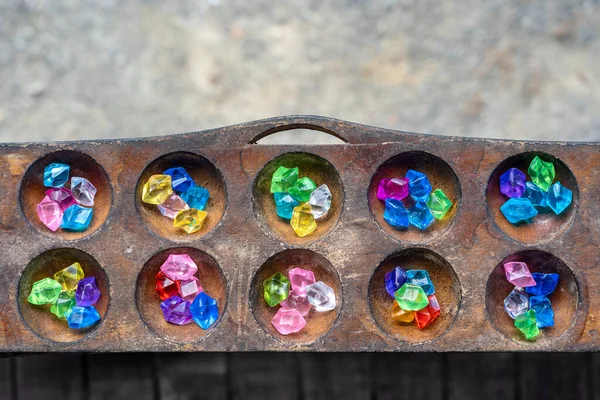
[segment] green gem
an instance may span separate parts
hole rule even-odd
[[[281,165],[273,174],[271,182],[270,192],[273,193],[284,192],[288,192],[289,188],[293,186],[298,179],[299,170],[297,167],[293,168],[287,168]]]
[[[62,290],[62,285],[53,279],[49,278],[45,278],[41,280],[33,283],[31,293],[28,298],[28,302],[32,304],[38,305],[47,304],[51,304],[55,302],[59,296]]]
[[[429,303],[428,297],[425,292],[421,286],[405,283],[402,287],[395,292],[394,296],[400,308],[406,311],[417,311],[421,310],[426,307]]]
[[[317,188],[316,182],[307,177],[303,177],[297,181],[293,187],[289,188],[288,193],[296,200],[301,203],[309,202],[311,193]]]
[[[533,339],[539,335],[540,331],[537,324],[537,320],[535,311],[531,309],[526,312],[526,313],[519,315],[515,318],[514,324],[525,336],[527,340]]]
[[[62,291],[59,296],[55,303],[52,304],[50,308],[50,312],[54,314],[59,318],[66,318],[67,313],[76,305],[76,301],[74,297],[74,292],[70,291]]]
[[[528,172],[532,182],[537,186],[544,191],[548,191],[552,184],[556,176],[554,164],[550,162],[546,162],[541,160],[537,155],[532,161],[529,167]]]
[[[290,285],[290,280],[281,273],[277,273],[272,276],[263,282],[264,292],[264,296],[265,300],[270,307],[274,307],[286,299],[288,296]]]
[[[441,189],[437,189],[432,193],[431,193],[427,202],[427,206],[430,210],[433,215],[436,219],[442,219],[446,214],[452,206],[452,203]]]

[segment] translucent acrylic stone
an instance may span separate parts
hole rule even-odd
[[[183,299],[178,296],[173,296],[163,301],[160,305],[165,321],[172,324],[179,325],[184,325],[188,324],[192,322],[192,317],[190,309],[190,302]]]
[[[283,335],[287,335],[301,331],[306,325],[306,321],[298,310],[292,309],[280,308],[274,316],[271,321],[272,324],[279,333]]]
[[[500,176],[500,191],[506,196],[512,198],[518,198],[522,197],[524,193],[526,188],[525,184],[526,180],[525,174],[516,168],[511,168]]]
[[[69,173],[70,169],[69,165],[64,164],[60,163],[53,163],[46,166],[44,170],[44,186],[49,187],[59,188],[65,185],[69,178]]]
[[[406,282],[395,294],[395,298],[401,308],[407,311],[417,311],[421,310],[426,307],[429,303],[428,297],[420,286],[410,284]]]
[[[416,227],[421,230],[425,230],[430,226],[434,219],[433,215],[425,203],[417,202],[408,210],[408,219],[410,224]]]
[[[525,182],[526,188],[523,197],[527,199],[531,202],[532,206],[540,208],[547,207],[547,192],[542,190],[538,187],[532,182]]]
[[[88,180],[84,178],[80,177],[73,177],[71,180],[71,191],[74,197],[79,204],[83,206],[90,207],[94,206],[94,200],[97,190],[95,186]]]
[[[179,296],[188,301],[193,301],[203,290],[199,280],[195,277],[191,277],[190,279],[186,280],[182,280],[176,281],[177,288]]]
[[[394,321],[402,323],[409,323],[414,321],[415,315],[415,311],[410,311],[404,310],[400,307],[396,301],[394,301],[392,306],[391,313],[391,317]]]
[[[159,271],[156,276],[156,280],[155,289],[161,300],[164,300],[175,295],[178,295],[178,290],[177,285],[174,280],[169,279],[162,271]]]
[[[452,203],[441,189],[437,189],[430,194],[427,202],[427,206],[435,218],[439,220],[444,218],[452,206]]]
[[[522,262],[509,262],[504,264],[506,278],[509,282],[515,286],[522,288],[537,285],[531,274],[526,263]]]
[[[273,194],[275,202],[277,215],[284,219],[289,220],[293,217],[293,209],[301,204],[290,195],[282,192],[277,192]]]
[[[393,270],[385,274],[384,278],[386,290],[390,296],[394,297],[395,292],[407,282],[407,273],[400,267],[396,266]]]
[[[101,295],[101,293],[97,286],[96,282],[96,278],[92,276],[81,279],[78,284],[75,294],[76,304],[81,307],[90,306],[94,305],[97,302]]]
[[[184,168],[180,167],[177,167],[168,169],[162,174],[171,176],[172,188],[175,192],[180,193],[186,192],[189,189],[195,185],[194,181]]]
[[[93,216],[93,208],[88,208],[82,207],[76,204],[71,206],[65,210],[61,224],[61,228],[66,230],[80,232],[78,231],[83,231],[88,228],[92,220]]]
[[[540,328],[550,327],[554,326],[554,314],[550,300],[546,297],[540,296],[531,296],[529,302],[531,310],[535,311],[535,314],[537,322],[537,327]]]
[[[410,193],[414,199],[418,202],[427,202],[428,197],[432,190],[432,187],[426,175],[420,172],[413,170],[409,170],[406,174],[406,178],[409,182]]]
[[[525,198],[511,198],[503,204],[500,208],[501,211],[505,217],[510,223],[515,224],[529,220],[538,214],[538,211],[534,208],[529,199]]]
[[[170,254],[165,262],[161,265],[160,270],[170,279],[174,281],[179,280],[189,280],[198,272],[198,267],[191,257],[187,254]]]
[[[288,276],[291,283],[291,287],[301,293],[304,293],[307,286],[316,282],[315,276],[312,271],[300,268],[293,268],[288,272]]]
[[[144,203],[157,205],[162,203],[173,193],[171,175],[157,174],[159,175],[152,175],[144,185],[142,189],[142,200]]]
[[[415,320],[416,324],[419,329],[423,329],[427,326],[431,324],[441,313],[441,309],[437,299],[435,295],[428,296],[429,303],[426,307],[421,310],[415,312]]]
[[[434,286],[430,278],[429,273],[425,270],[406,270],[407,283],[413,285],[420,286],[424,291],[427,296],[432,296],[435,292]]]
[[[267,303],[271,308],[279,304],[287,298],[290,290],[290,283],[289,279],[279,272],[266,279],[263,283],[263,292],[264,298]]]
[[[61,209],[59,204],[53,201],[46,195],[43,200],[38,204],[36,208],[39,220],[47,227],[53,232],[57,230],[62,222],[63,212]]]
[[[200,231],[206,218],[208,214],[206,211],[200,210],[193,208],[180,211],[175,217],[173,224],[174,227],[180,228],[186,232],[186,233],[191,234]]]
[[[324,282],[319,281],[305,287],[308,300],[315,308],[316,312],[322,312],[329,311],[335,309],[336,305],[336,299],[334,290]]]
[[[173,193],[161,204],[157,206],[162,215],[171,219],[174,219],[179,212],[190,208],[186,202],[178,195],[175,193]]]
[[[219,316],[218,306],[217,301],[203,292],[200,292],[195,298],[190,307],[190,311],[194,322],[204,330],[210,328],[217,320]]]
[[[537,186],[543,190],[547,192],[554,180],[556,175],[555,172],[555,168],[553,163],[543,161],[540,157],[536,156],[532,161],[528,169],[529,176],[531,177],[531,181]]]
[[[306,316],[309,312],[312,306],[308,300],[307,296],[305,292],[301,292],[296,289],[294,289],[289,292],[288,296],[285,300],[280,303],[281,307],[289,309],[294,309],[298,311],[302,316]]]
[[[389,179],[383,179],[379,182],[377,192],[377,199],[384,201],[389,198],[399,200],[406,198],[409,194],[409,180],[405,178],[393,178]]]
[[[77,289],[78,283],[80,280],[84,278],[84,272],[81,266],[77,261],[69,266],[59,271],[54,274],[54,280],[60,283],[64,291],[73,291]]]
[[[193,186],[179,196],[190,208],[194,208],[200,210],[204,210],[209,199],[210,195],[209,191],[205,188],[201,186]]]
[[[59,295],[58,299],[50,307],[50,312],[57,316],[59,318],[64,319],[68,313],[72,310],[72,308],[76,306],[76,302],[74,297],[72,296],[72,292],[63,291]]]
[[[70,190],[66,188],[53,188],[52,189],[48,189],[45,193],[48,198],[55,203],[59,204],[60,208],[63,212],[70,207],[77,204],[75,198]]]
[[[566,188],[560,184],[560,181],[551,186],[547,193],[547,205],[553,210],[556,215],[560,215],[562,213],[571,205],[572,199],[572,191]]]
[[[290,223],[295,232],[298,237],[304,237],[312,233],[316,230],[317,226],[314,215],[313,216],[311,204],[304,203],[294,208],[293,214]]]
[[[293,186],[289,188],[288,193],[296,200],[301,203],[305,203],[309,201],[312,193],[317,187],[315,182],[311,179],[307,177],[302,178],[297,180]]]
[[[508,315],[513,319],[522,314],[526,312],[529,308],[529,296],[520,288],[515,288],[504,300],[504,308]]]
[[[408,227],[409,225],[408,211],[406,209],[402,201],[395,199],[390,198],[385,200],[385,208],[383,216],[384,220],[389,224],[395,228],[404,229]]]
[[[299,170],[297,167],[293,168],[287,168],[281,165],[274,173],[272,176],[270,191],[272,193],[282,192],[287,193],[289,189],[295,184],[298,179]]]
[[[514,323],[515,327],[517,328],[524,334],[525,338],[529,340],[533,339],[539,335],[540,331],[537,325],[537,321],[536,314],[534,310],[530,310],[516,317]]]
[[[324,217],[330,209],[332,200],[332,195],[327,185],[323,184],[314,190],[310,195],[309,201],[308,201],[312,208],[312,212],[315,218],[318,219]]]
[[[68,325],[71,329],[83,329],[88,328],[94,325],[100,321],[100,316],[95,307],[91,306],[74,306],[71,310],[66,316]]]
[[[525,288],[526,292],[534,296],[547,296],[554,292],[557,286],[559,279],[559,275],[556,273],[550,273],[546,274],[542,273],[532,273],[531,275],[535,282],[535,286],[530,286]]]
[[[30,295],[28,297],[28,302],[35,305],[50,304],[54,303],[58,298],[62,290],[62,285],[54,280],[50,278],[44,278],[44,279],[37,281],[33,283]]]

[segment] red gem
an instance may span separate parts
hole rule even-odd
[[[176,282],[170,279],[161,271],[159,271],[156,276],[156,291],[159,296],[161,300],[165,300],[175,295],[178,295],[178,292]]]
[[[440,315],[441,311],[437,298],[436,298],[435,294],[428,297],[429,301],[429,305],[423,309],[415,313],[415,321],[419,329],[423,329],[432,322]]]

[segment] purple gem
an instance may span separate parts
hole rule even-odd
[[[164,316],[165,321],[173,324],[180,325],[185,325],[191,323],[192,319],[192,316],[190,308],[190,302],[185,300],[178,296],[173,296],[163,301],[160,305]]]
[[[95,277],[92,276],[79,280],[75,295],[76,301],[76,305],[81,307],[90,306],[94,305],[98,300],[101,295],[101,293],[97,286]]]
[[[394,297],[394,293],[407,282],[407,275],[405,271],[400,267],[396,266],[393,270],[385,274],[385,284],[387,292],[390,296]]]
[[[406,198],[409,194],[409,180],[405,178],[393,178],[389,179],[382,179],[379,184],[377,191],[377,198],[383,201],[389,198],[400,200]]]
[[[525,183],[526,181],[526,177],[524,173],[519,170],[515,168],[511,168],[500,176],[500,191],[505,195],[511,198],[520,198],[524,194],[526,187]]]

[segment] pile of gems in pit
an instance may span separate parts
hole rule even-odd
[[[174,227],[183,229],[186,233],[191,234],[199,231],[202,227],[207,215],[205,208],[209,198],[209,190],[196,184],[184,168],[180,167],[166,169],[163,174],[152,175],[145,184],[142,191],[142,201],[149,204],[157,205],[159,210],[162,215],[173,220]]]
[[[554,326],[554,314],[551,302],[548,296],[554,292],[558,283],[559,275],[555,273],[531,273],[526,263],[522,262],[509,262],[504,264],[506,279],[515,286],[511,293],[504,299],[504,307],[506,312],[514,321],[514,326],[523,333],[526,339],[533,339],[540,334],[540,328],[550,327]]]
[[[263,283],[265,301],[270,307],[281,306],[271,320],[272,324],[278,332],[284,335],[300,332],[307,324],[305,318],[313,307],[318,312],[326,312],[336,309],[336,299],[334,290],[324,282],[316,280],[313,271],[293,267],[288,274],[289,278],[279,272],[266,279]]]
[[[187,325],[193,321],[201,328],[205,330],[214,324],[219,317],[217,301],[205,293],[199,280],[195,275],[199,268],[188,254],[171,254],[160,268],[156,276],[156,291],[162,301],[160,305],[165,321],[177,325]]]
[[[518,169],[512,168],[500,176],[500,191],[509,198],[499,209],[510,223],[515,224],[523,222],[529,222],[540,212],[547,212],[551,210],[557,215],[561,215],[572,203],[572,191],[562,186],[560,182],[553,183],[556,176],[554,164],[550,162],[546,162],[536,156],[529,165],[528,172],[531,181],[526,181],[526,175]]]
[[[94,306],[102,294],[97,286],[95,276],[85,277],[81,264],[75,263],[55,273],[53,279],[48,277],[33,283],[30,295],[28,297],[28,302],[35,305],[50,305],[49,311],[57,317],[66,321],[71,329],[81,329],[91,327],[100,321],[101,317]]]
[[[324,184],[318,187],[314,181],[307,177],[298,178],[299,174],[299,167],[289,168],[281,166],[273,173],[271,182],[270,191],[274,196],[277,214],[281,218],[289,221],[297,236],[304,237],[312,233],[316,230],[317,226],[316,220],[324,217],[331,207],[332,195],[328,186]]]
[[[45,196],[37,206],[37,212],[39,220],[47,227],[54,232],[60,228],[69,231],[83,231],[88,228],[92,220],[94,200],[97,190],[93,184],[85,178],[79,177],[71,177],[70,189],[64,187],[69,180],[70,166],[62,163],[53,163],[46,166],[44,170],[44,186],[49,187],[45,192]]]
[[[391,311],[391,316],[394,321],[406,324],[414,321],[416,325],[419,329],[423,329],[434,321],[441,314],[441,309],[435,294],[435,289],[428,272],[425,270],[411,270],[405,271],[401,268],[397,266],[392,270],[384,275],[386,292],[395,299]]]
[[[411,225],[421,230],[427,229],[435,219],[439,220],[443,219],[453,204],[440,188],[432,192],[432,186],[426,175],[414,170],[408,170],[404,178],[394,178],[382,179],[379,183],[377,191],[377,198],[385,203],[384,220],[394,228],[405,229]]]

